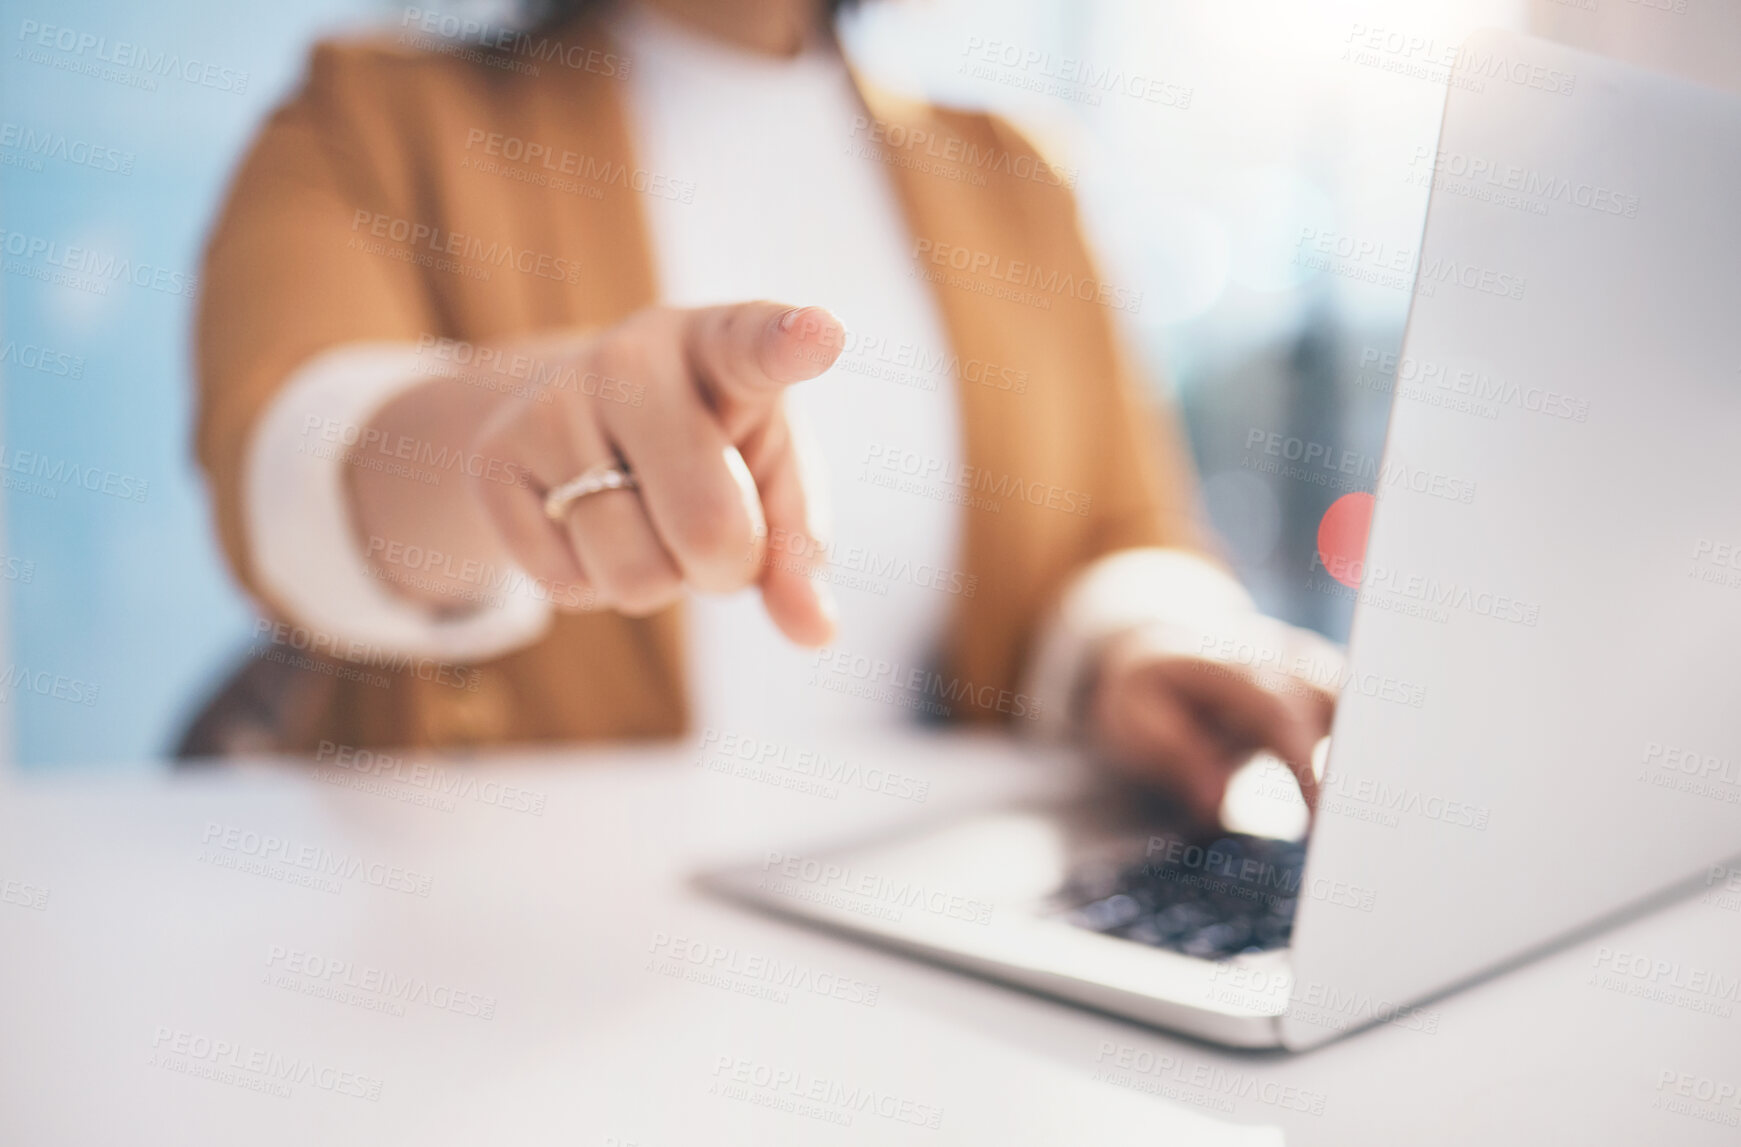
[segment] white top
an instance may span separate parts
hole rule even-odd
[[[929,572],[956,570],[961,509],[950,503],[890,490],[860,480],[867,457],[895,449],[955,464],[963,451],[953,378],[909,369],[877,377],[878,358],[863,347],[914,347],[936,360],[949,346],[928,284],[911,274],[911,240],[886,168],[857,155],[852,121],[866,114],[836,49],[818,44],[787,60],[739,51],[688,31],[642,6],[631,6],[617,21],[616,34],[632,60],[628,108],[642,168],[695,182],[694,202],[650,196],[646,204],[661,297],[676,306],[695,306],[760,298],[826,306],[851,335],[840,362],[820,377],[790,389],[787,408],[812,436],[832,525],[831,582],[841,610],[836,649],[905,666],[929,661],[951,605],[950,579]],[[752,729],[878,725],[908,718],[904,708],[826,688],[839,674],[816,674],[816,652],[795,647],[776,631],[754,590],[727,597],[691,595],[688,634],[694,721],[699,728]]]
[[[963,448],[949,345],[928,286],[911,272],[910,238],[885,167],[856,146],[853,119],[866,114],[834,46],[818,43],[788,60],[737,51],[635,5],[616,19],[616,33],[633,61],[627,103],[641,168],[695,186],[692,201],[649,195],[644,203],[662,300],[681,307],[765,298],[830,308],[848,329],[846,349],[832,370],[787,392],[792,419],[812,438],[822,480],[811,487],[832,509],[830,581],[841,608],[838,642],[823,654],[790,645],[766,616],[754,589],[730,596],[690,595],[688,635],[689,678],[695,727],[754,732],[865,728],[910,722],[956,684],[926,677],[956,595],[975,591],[974,574],[959,566],[962,508],[947,498],[951,488],[892,489],[869,480],[892,455],[944,473],[960,464]],[[323,428],[363,428],[388,400],[422,380],[410,347],[372,344],[337,348],[314,358],[286,382],[255,428],[245,473],[246,522],[257,576],[296,623],[347,642],[459,661],[484,660],[533,643],[549,628],[551,606],[527,592],[528,580],[471,614],[437,616],[375,578],[352,533],[342,478],[344,444],[324,439]],[[1204,604],[1248,610],[1249,598],[1217,570],[1183,555],[1150,551],[1084,580],[1044,635],[1026,693],[1043,695],[1042,719],[1017,725],[1055,731],[1082,658],[1098,636],[1155,618],[1191,616]]]

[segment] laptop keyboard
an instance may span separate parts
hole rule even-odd
[[[1066,919],[1079,927],[1213,961],[1288,946],[1305,857],[1306,843],[1230,833],[1207,844],[1162,836],[1151,837],[1142,862],[1123,866],[1091,865],[1074,872],[1060,895]]]

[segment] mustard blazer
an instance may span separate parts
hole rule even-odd
[[[658,300],[641,196],[669,192],[638,174],[622,108],[622,60],[594,26],[566,28],[565,61],[510,69],[377,39],[317,45],[302,89],[271,116],[239,168],[207,248],[197,327],[198,457],[208,477],[219,532],[230,565],[269,616],[284,617],[250,572],[241,493],[244,453],[254,422],[291,372],[320,351],[354,341],[492,340],[553,327],[602,328]],[[1113,308],[1141,303],[1098,277],[1080,237],[1069,187],[1020,136],[994,117],[897,101],[859,84],[870,122],[852,144],[882,151],[866,175],[891,179],[913,237],[914,272],[928,279],[959,363],[1007,367],[989,380],[979,368],[957,371],[965,456],[984,503],[964,511],[963,570],[979,579],[973,596],[957,596],[940,669],[976,697],[1016,690],[1040,619],[1073,572],[1102,554],[1132,546],[1196,544],[1188,463],[1165,412],[1149,409],[1117,341]],[[538,644],[453,673],[364,664],[367,675],[307,671],[277,749],[306,752],[324,740],[359,746],[457,747],[510,742],[676,736],[687,723],[681,606],[639,621],[610,613],[559,615]],[[489,133],[545,145],[535,163],[483,162]],[[952,708],[962,720],[998,720],[1008,708],[965,700]],[[548,172],[546,187],[503,174]]]

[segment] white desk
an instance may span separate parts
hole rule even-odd
[[[159,780],[68,779],[13,785],[0,799],[0,1143],[21,1147],[112,1144],[864,1144],[1286,1143],[1293,1144],[1735,1144],[1741,1137],[1741,1107],[1684,1100],[1696,1114],[1655,1106],[1677,1097],[1664,1072],[1741,1087],[1741,1020],[1612,992],[1590,983],[1599,944],[1741,975],[1741,910],[1690,900],[1434,1004],[1436,1033],[1381,1027],[1302,1056],[1225,1053],[741,910],[692,892],[685,876],[698,867],[1049,788],[1058,764],[995,742],[947,739],[853,749],[933,782],[925,804],[856,789],[821,795],[697,768],[694,747],[583,752],[496,761],[467,775],[516,784],[544,798],[539,816],[458,794],[447,809],[408,802],[433,790],[400,783],[379,794],[326,783],[307,771],[237,769]],[[1127,1045],[1163,1069],[1144,1078],[1169,1099],[1095,1077]],[[721,949],[734,968],[712,983],[687,979],[679,940]],[[1322,1115],[1263,1101],[1268,1084],[1323,1093]],[[770,960],[797,962],[803,982],[765,998]],[[320,886],[287,857],[341,867]],[[246,871],[268,835],[280,840],[262,871]],[[793,1092],[812,1088],[824,1098],[797,1111]]]

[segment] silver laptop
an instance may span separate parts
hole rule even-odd
[[[1422,1002],[1700,884],[1741,885],[1733,859],[1741,850],[1741,153],[1741,100],[1538,40],[1488,31],[1469,40],[1452,69],[1416,288],[1396,378],[1384,465],[1473,480],[1471,502],[1383,489],[1373,522],[1348,650],[1356,682],[1409,682],[1408,689],[1345,687],[1324,759],[1323,796],[1308,842],[1246,833],[1192,836],[1127,796],[1102,793],[1072,806],[1005,810],[823,855],[773,853],[704,882],[737,898],[1031,989],[1229,1045],[1304,1049],[1377,1022],[1430,1027],[1437,1015]],[[1603,947],[1601,974],[1651,987],[1669,962]]]

